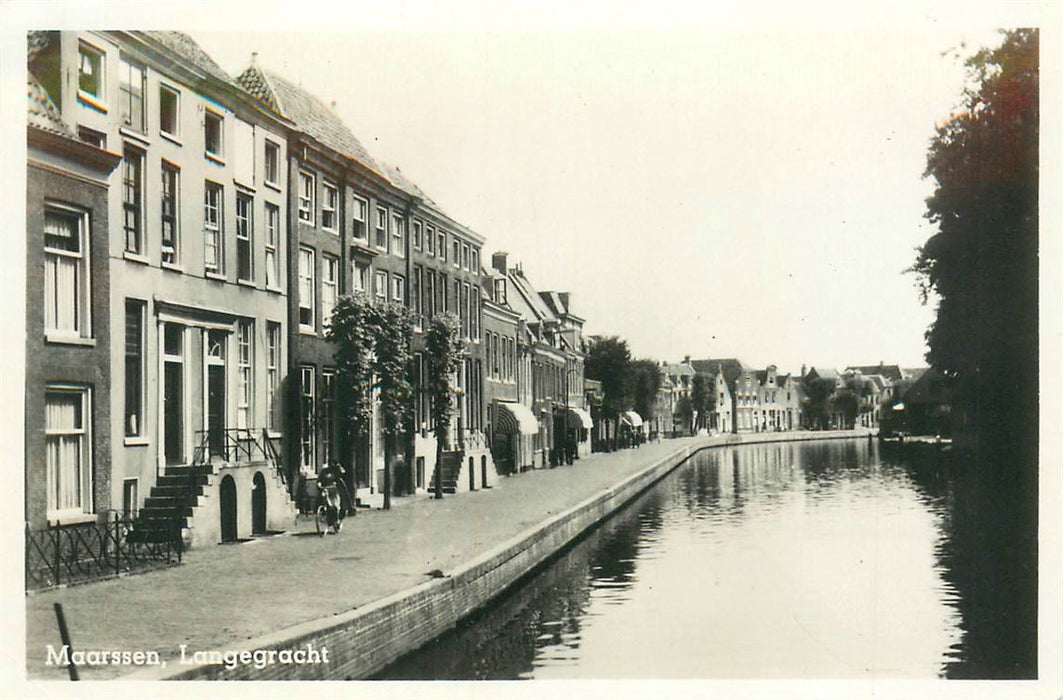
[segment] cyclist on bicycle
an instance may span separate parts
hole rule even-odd
[[[343,467],[336,462],[325,466],[319,474],[317,481],[321,502],[326,508],[328,525],[338,532],[342,521],[342,500],[340,496],[340,489],[344,472]]]

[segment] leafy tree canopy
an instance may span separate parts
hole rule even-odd
[[[616,336],[610,336],[601,339],[591,345],[585,360],[585,377],[602,382],[603,395],[602,410],[603,416],[610,419],[615,419],[632,404],[631,379],[631,355],[626,341]]]
[[[1039,37],[1036,28],[1004,32],[1000,47],[981,50],[967,60],[969,80],[961,108],[937,130],[929,150],[925,175],[935,182],[935,191],[927,201],[926,218],[938,228],[922,247],[911,270],[917,274],[924,301],[937,296],[937,317],[927,332],[928,362],[955,383],[954,401],[966,406],[986,438],[992,433],[1014,440],[1031,441],[1030,430],[1036,431],[1037,349],[1039,78]]]

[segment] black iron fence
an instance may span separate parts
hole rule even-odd
[[[42,529],[32,530],[27,523],[25,530],[25,585],[27,591],[42,590],[65,584],[80,583],[130,572],[171,566],[181,562],[184,547],[180,532],[175,524],[172,533],[165,529],[149,528],[136,518],[116,514],[104,522],[81,523],[65,525],[59,522]]]

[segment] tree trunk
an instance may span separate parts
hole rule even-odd
[[[392,439],[386,435],[384,438],[384,486],[383,509],[389,511],[391,503],[392,479],[391,467],[392,451]]]

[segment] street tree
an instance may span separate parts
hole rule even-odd
[[[693,419],[693,403],[692,399],[682,395],[676,402],[674,411],[674,415],[682,422],[689,425]]]
[[[460,321],[453,313],[444,313],[433,316],[425,335],[426,382],[431,411],[431,420],[436,441],[435,499],[442,499],[442,458],[454,410],[452,399],[452,379],[458,370],[466,349],[460,335]]]
[[[356,445],[367,443],[373,408],[373,354],[376,337],[377,318],[366,296],[359,291],[339,298],[332,314],[325,336],[335,344],[334,358],[337,368],[337,387],[341,462],[348,473],[349,486],[353,486]]]
[[[838,390],[832,398],[833,410],[843,416],[844,424],[842,427],[853,427],[855,424],[855,419],[859,412],[860,402],[859,396],[851,387],[847,386]]]
[[[635,411],[649,422],[656,413],[656,407],[657,397],[663,377],[660,367],[657,362],[651,359],[638,359],[631,362],[632,386],[633,391],[632,402]]]
[[[412,413],[413,389],[409,374],[409,366],[411,355],[412,315],[406,307],[396,304],[385,304],[372,307],[376,319],[375,326],[376,336],[374,346],[373,368],[381,418],[381,427],[384,445],[384,509],[390,509],[393,473],[393,461]]]
[[[835,384],[833,380],[820,377],[813,378],[805,377],[803,384],[802,410],[805,414],[806,424],[821,429],[828,427],[830,414],[832,410],[832,398],[835,388]]]
[[[715,410],[715,393],[711,376],[701,373],[696,373],[692,379],[691,398],[692,409],[697,413],[697,424],[695,428],[695,432],[703,428],[709,429],[707,419],[711,412]]]
[[[584,364],[586,377],[601,382],[603,398],[601,412],[604,419],[613,423],[612,436],[616,437],[619,418],[623,411],[627,410],[631,404],[631,355],[626,341],[616,336],[607,336],[590,345]]]
[[[1027,462],[1036,458],[1038,414],[1038,318],[1039,34],[1036,28],[1004,32],[1000,47],[982,49],[967,59],[968,81],[960,107],[936,132],[929,149],[925,177],[931,178],[936,189],[926,202],[926,218],[938,229],[923,245],[911,270],[917,274],[923,301],[937,300],[936,318],[926,333],[929,363],[951,381],[954,408],[964,413],[983,447],[995,446],[1014,456],[1021,449]]]

